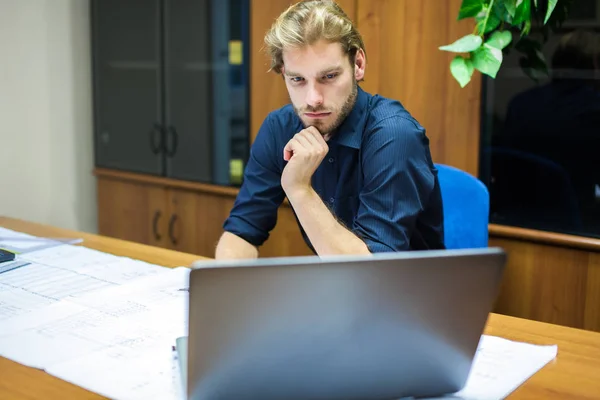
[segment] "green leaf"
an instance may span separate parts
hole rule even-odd
[[[538,7],[538,0],[534,0],[534,4],[537,9]]]
[[[463,57],[459,55],[454,58],[450,64],[450,70],[453,76],[457,81],[462,89],[470,82],[472,75],[474,71],[474,67],[472,61]]]
[[[487,75],[493,78],[495,78],[498,71],[501,65],[502,61],[502,51],[494,47],[485,44],[479,48],[479,49],[472,53],[473,66],[482,73]]]
[[[501,21],[501,22],[505,22],[512,25],[513,17],[506,8],[505,8],[503,3],[500,3],[500,6],[498,10],[497,15]],[[511,1],[515,1],[513,0],[508,0]]]
[[[501,50],[505,48],[510,43],[512,39],[512,35],[510,31],[497,31],[493,33],[485,43],[490,46],[494,47]]]
[[[546,24],[555,8],[558,2],[558,0],[548,0],[548,5],[545,18],[544,20],[544,24]]]
[[[509,16],[513,18],[515,17],[516,9],[516,0],[505,0],[504,2],[504,6]]]
[[[517,0],[517,6],[514,19],[513,20],[513,25],[518,25],[526,21],[530,20],[531,16],[531,8],[530,10],[531,0]]]
[[[484,10],[475,16],[475,21],[477,21],[475,28],[480,35],[490,32],[497,28],[500,24],[501,21],[498,15],[497,9],[502,6],[499,2],[496,2],[492,5],[493,9],[491,9],[487,6],[482,9]]]
[[[528,35],[530,31],[531,27],[531,20],[526,20],[528,21],[525,21],[524,25],[521,31],[521,35],[524,36]]]
[[[461,52],[471,52],[477,49],[481,46],[482,42],[482,38],[477,35],[469,34],[457,40],[452,44],[439,47],[440,51],[441,50],[460,53]]]
[[[459,11],[458,20],[466,18],[474,17],[483,9],[484,5],[484,0],[463,0],[461,7]]]

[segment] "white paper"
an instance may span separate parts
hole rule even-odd
[[[19,232],[14,231],[6,228],[0,227],[0,248],[2,248],[11,251],[25,251],[30,248],[38,247],[40,243],[31,239],[37,239],[36,237],[25,233]],[[18,240],[20,239],[26,239],[24,240]]]
[[[126,285],[109,288],[60,301],[45,307],[6,319],[0,325],[0,355],[26,365],[48,370],[58,364],[80,357],[85,364],[88,355],[109,350],[133,349],[137,347],[167,346],[168,350],[176,337],[187,334],[187,280],[190,270],[186,268],[171,269],[163,268],[160,274],[146,277]]]
[[[44,307],[57,301],[34,293],[29,292],[21,288],[16,288],[6,284],[0,283],[0,322],[5,319],[30,312],[30,311]]]
[[[442,398],[489,400],[496,400],[505,398],[549,362],[557,356],[557,345],[542,346],[512,341],[494,336],[482,335],[471,371],[464,388],[455,394]]]
[[[28,313],[41,307],[63,299],[71,299],[96,290],[132,282],[144,277],[157,275],[169,269],[129,258],[115,256],[79,246],[64,245],[17,256],[17,262],[28,262],[29,264],[0,274],[0,321],[9,317]]]
[[[26,253],[42,249],[68,244],[74,244],[82,242],[82,239],[78,238],[51,238],[39,237],[20,232],[15,231],[5,228],[0,227],[0,248],[17,253]]]
[[[165,400],[181,398],[181,384],[179,380],[178,369],[171,347],[173,342],[168,340],[154,340],[134,348],[129,348],[122,346],[117,346],[103,351],[99,351],[49,368],[47,372],[61,379],[68,381],[92,391],[113,399],[135,400],[156,399]]]
[[[160,272],[166,268],[164,267],[125,257],[121,257],[80,246],[64,245],[25,254],[20,257],[25,260],[59,269],[71,271],[115,284],[122,284],[136,279],[140,277],[151,275]]]

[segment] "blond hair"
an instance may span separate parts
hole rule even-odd
[[[322,39],[332,43],[340,43],[344,52],[349,57],[350,63],[354,64],[356,54],[359,49],[364,49],[362,37],[344,11],[332,0],[305,0],[291,6],[276,19],[264,39],[266,52],[270,58],[271,62],[270,70],[281,73],[283,64],[283,51],[287,48],[296,48],[313,44]]]

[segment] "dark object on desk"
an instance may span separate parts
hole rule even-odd
[[[0,250],[0,263],[9,261],[13,261],[15,258],[15,254],[11,252],[1,249]]]
[[[194,263],[189,282],[189,335],[187,341],[187,357],[180,357],[188,400],[208,399],[364,400],[438,396],[459,391],[467,380],[478,344],[496,297],[507,257],[501,249],[479,249],[384,253],[362,256],[264,258],[244,261],[205,261]]]

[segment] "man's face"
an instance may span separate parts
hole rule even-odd
[[[357,91],[357,79],[361,79],[364,74],[364,55],[361,50],[357,58],[357,66],[351,65],[347,55],[343,52],[340,44],[320,41],[312,45],[294,49],[284,50],[283,55],[284,66],[283,73],[290,98],[296,112],[302,121],[305,127],[315,126],[327,140],[331,133],[340,125],[350,112],[355,102]]]

